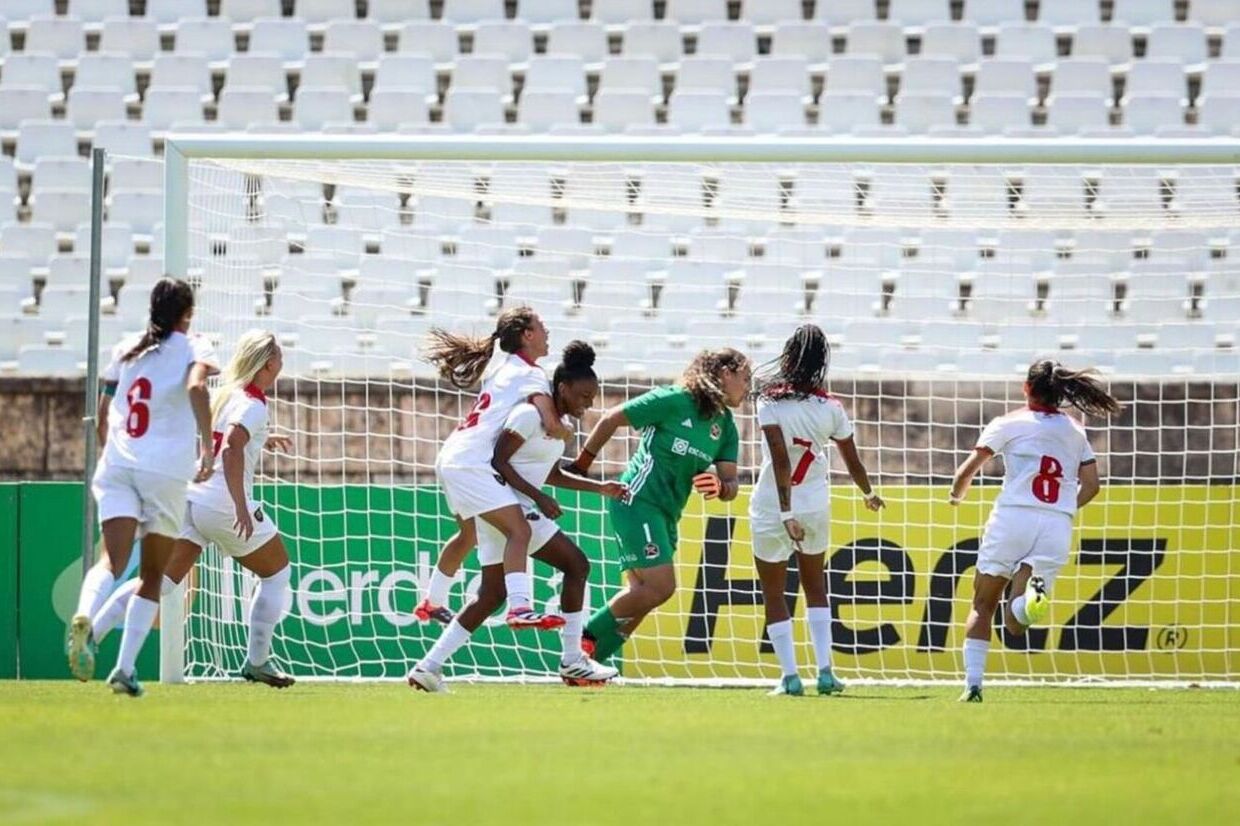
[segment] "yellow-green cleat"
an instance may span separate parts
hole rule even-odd
[[[1044,621],[1048,616],[1050,608],[1049,598],[1046,592],[1044,578],[1037,576],[1030,576],[1025,591],[1025,611],[1031,625]]]
[[[820,669],[817,680],[817,694],[823,696],[843,693],[845,685],[834,676],[830,668]]]
[[[802,682],[799,676],[794,674],[783,676],[776,688],[768,692],[768,696],[792,696],[799,697],[804,695],[804,690]]]
[[[71,622],[66,650],[70,672],[77,679],[84,682],[88,681],[93,677],[95,666],[95,643],[90,619],[84,615],[76,615]]]
[[[983,702],[982,691],[979,686],[970,686],[962,693],[958,699],[959,702],[975,703],[979,703]]]

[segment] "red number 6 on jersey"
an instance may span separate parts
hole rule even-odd
[[[130,437],[139,438],[147,432],[150,422],[150,410],[148,405],[143,402],[150,401],[152,390],[150,380],[144,377],[140,377],[133,382],[126,394],[129,410],[126,420],[126,432]]]
[[[1063,469],[1061,463],[1052,456],[1044,455],[1041,459],[1039,473],[1032,479],[1032,492],[1035,498],[1042,502],[1050,504],[1056,503],[1059,499]]]

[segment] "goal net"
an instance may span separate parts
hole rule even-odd
[[[1126,409],[1117,418],[1086,421],[1105,490],[1078,518],[1071,559],[1053,590],[1052,621],[1019,639],[997,635],[988,670],[999,680],[1233,682],[1240,678],[1240,530],[1236,505],[1240,291],[1240,208],[1237,167],[1202,164],[1044,164],[1045,152],[1020,163],[656,162],[641,159],[573,161],[566,150],[535,161],[375,159],[274,151],[212,153],[199,144],[182,184],[169,189],[168,261],[199,289],[195,328],[215,336],[223,359],[242,330],[275,329],[285,349],[285,368],[270,402],[273,427],[296,437],[293,456],[263,454],[259,493],[293,557],[293,598],[276,636],[274,655],[299,678],[398,678],[442,632],[412,615],[453,522],[433,475],[435,451],[475,399],[437,379],[418,351],[430,326],[489,334],[497,310],[522,303],[537,309],[552,333],[548,368],[571,339],[594,344],[602,391],[577,443],[602,410],[676,378],[698,349],[731,346],[767,363],[798,324],[818,323],[832,342],[830,385],[856,424],[856,443],[887,509],[870,514],[833,456],[830,544],[825,550],[836,672],[846,679],[955,681],[980,536],[1001,478],[1001,461],[992,461],[962,507],[948,507],[946,486],[987,420],[1022,404],[1022,374],[1036,355],[1100,369]],[[761,457],[752,404],[736,411],[742,438],[742,493],[731,505],[691,498],[680,526],[676,596],[647,619],[620,655],[624,678],[692,683],[751,683],[778,678],[752,558],[746,502]],[[189,679],[236,675],[244,659],[250,576],[210,548],[202,559],[175,665]],[[560,645],[558,634],[508,630],[497,615],[446,665],[446,676],[518,679],[554,676]],[[592,560],[588,605],[597,609],[623,580],[603,504],[595,497],[561,491],[562,527]],[[593,470],[614,479],[636,446],[636,434],[621,430]],[[814,666],[794,566],[787,583],[800,662]],[[451,590],[448,607],[458,612],[478,585],[472,554]],[[536,603],[555,611],[559,580],[534,562]]]

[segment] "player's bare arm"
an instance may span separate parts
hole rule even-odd
[[[949,495],[949,500],[952,505],[957,505],[962,501],[968,490],[974,477],[994,454],[989,448],[978,446],[970,456],[956,470]]]
[[[563,511],[555,500],[521,476],[511,464],[511,458],[525,442],[521,436],[505,429],[498,438],[491,463],[493,468],[513,490],[526,496],[535,502],[543,514],[551,519],[558,519]]]
[[[629,426],[629,421],[622,407],[618,406],[610,409],[601,417],[589,434],[577,457],[572,462],[567,469],[574,473],[582,475],[587,473],[598,453],[610,439],[618,428]]]
[[[213,471],[214,449],[210,408],[210,398],[206,380],[215,370],[208,365],[200,362],[196,362],[191,365],[186,387],[199,435],[199,462],[194,481],[199,482],[204,481],[210,477]]]
[[[805,539],[804,529],[792,514],[792,500],[791,483],[792,466],[787,450],[783,430],[779,425],[765,425],[761,429],[770,455],[782,521],[790,539],[797,544]]]
[[[106,444],[107,440],[109,411],[112,399],[115,395],[117,388],[117,382],[104,381],[102,385],[99,401],[97,406],[96,431],[98,446],[101,450]]]
[[[235,528],[239,537],[248,540],[253,534],[254,528],[244,487],[245,465],[245,448],[250,440],[250,434],[246,428],[238,424],[231,424],[224,440],[221,456],[222,469],[229,494],[234,506]]]
[[[564,424],[553,400],[550,395],[540,393],[530,397],[529,401],[539,412],[543,429],[550,437],[567,441],[573,435],[573,431]]]
[[[552,486],[569,490],[595,493],[608,498],[618,499],[622,497],[627,489],[627,485],[617,482],[600,482],[584,477],[568,473],[558,466],[553,466],[548,476],[547,482]]]
[[[1100,491],[1101,485],[1096,461],[1088,461],[1080,465],[1078,470],[1079,484],[1077,499],[1077,506],[1078,510],[1090,502]]]
[[[835,440],[837,448],[852,480],[864,497],[866,507],[872,511],[877,511],[885,507],[885,502],[873,490],[865,467],[860,458],[853,438],[850,436],[846,438]]]

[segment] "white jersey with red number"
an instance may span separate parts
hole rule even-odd
[[[443,444],[437,458],[437,465],[441,467],[490,467],[495,443],[512,409],[537,394],[550,395],[550,384],[545,371],[535,363],[528,361],[516,354],[510,354],[490,368],[483,378],[481,391],[471,410],[464,420]]]
[[[253,483],[256,470],[268,433],[268,416],[266,395],[255,386],[250,385],[242,389],[234,390],[220,409],[212,426],[215,445],[214,473],[206,482],[189,484],[187,491],[187,499],[197,505],[231,514],[234,509],[232,498],[228,490],[224,472],[222,454],[232,425],[239,425],[247,431],[250,437],[244,449],[243,490],[249,512],[255,511],[256,505],[253,499]]]
[[[1025,408],[996,418],[986,426],[976,444],[1003,456],[1005,467],[1003,486],[996,504],[1039,508],[1058,511],[1071,515],[1075,514],[1079,479],[1079,466],[1096,460],[1082,424],[1062,412]]]
[[[131,467],[188,481],[194,474],[197,456],[197,429],[186,386],[188,371],[193,363],[207,364],[213,374],[218,371],[216,353],[207,338],[174,332],[163,341],[132,360],[123,361],[122,357],[138,343],[139,336],[128,337],[117,345],[102,375],[103,381],[116,384],[116,390],[109,407],[108,434],[100,465],[111,467]]]
[[[827,448],[830,440],[842,440],[853,436],[853,426],[841,403],[825,392],[820,391],[803,399],[788,398],[777,400],[759,399],[757,405],[758,422],[761,427],[778,425],[781,429],[792,469],[792,511],[797,514],[814,513],[828,510],[829,492]],[[776,518],[780,510],[774,470],[766,439],[761,438],[762,463],[757,483],[750,501],[750,516]]]
[[[563,440],[548,436],[542,425],[541,414],[532,404],[522,403],[513,409],[502,428],[519,436],[525,441],[510,458],[510,464],[521,477],[537,488],[544,485],[553,467],[563,458],[565,445]],[[526,510],[536,507],[534,502],[519,492],[514,491]]]

